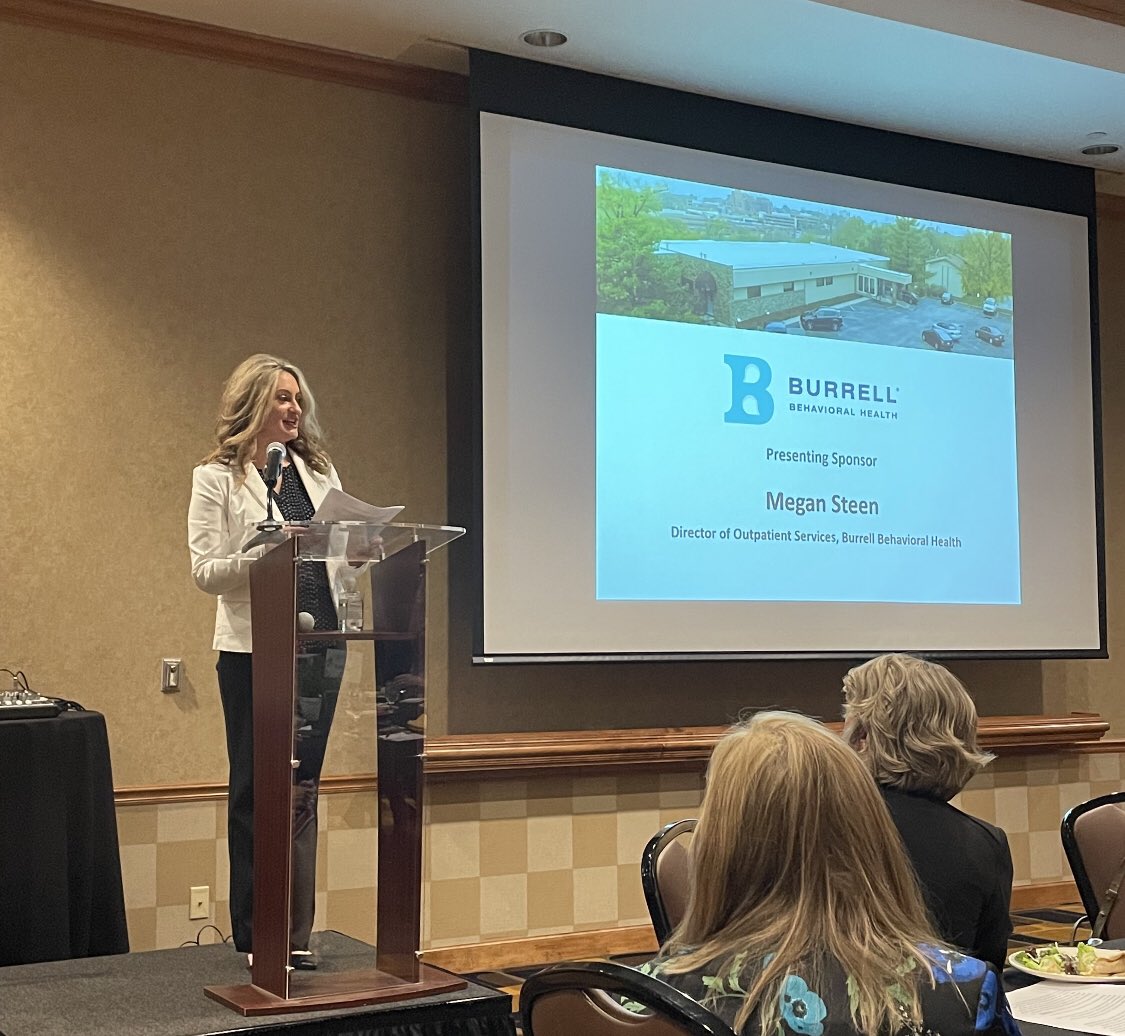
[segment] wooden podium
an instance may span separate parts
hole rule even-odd
[[[427,554],[465,533],[457,527],[348,522],[312,523],[301,533],[280,539],[250,565],[253,647],[254,724],[254,863],[253,962],[248,985],[204,987],[207,995],[247,1016],[352,1006],[407,999],[465,988],[464,980],[418,961],[421,933],[423,776],[426,579]],[[375,654],[379,815],[377,873],[376,967],[370,970],[332,973],[294,972],[290,966],[290,933],[294,859],[293,846],[303,799],[297,776],[301,763],[302,730],[308,730],[309,701],[316,702],[316,677],[303,662],[343,666],[343,648],[357,641],[372,644]],[[317,631],[303,629],[296,601],[302,565],[326,565],[330,585],[371,563],[371,609],[361,630]]]

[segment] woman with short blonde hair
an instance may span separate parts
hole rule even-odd
[[[642,968],[701,1000],[740,1033],[820,1035],[826,1029],[874,1034],[931,1029],[944,1034],[1001,1030],[1005,1017],[996,974],[983,963],[940,948],[913,873],[874,782],[844,741],[814,720],[790,713],[761,713],[725,734],[712,755],[700,820],[692,841],[692,889],[686,915],[655,960]]]
[[[995,757],[979,750],[977,743],[977,714],[974,703],[961,682],[943,666],[906,654],[889,654],[878,657],[848,672],[844,680],[844,737],[850,744],[863,744],[862,757],[879,785],[910,791],[923,791],[947,800],[962,790],[971,777]]]
[[[887,654],[852,669],[844,678],[844,737],[877,781],[915,868],[937,929],[949,943],[1003,968],[1011,929],[1010,902],[1013,868],[1006,836],[999,828],[959,811],[948,803],[993,756],[980,750],[977,739],[978,718],[974,702],[962,682],[940,664],[904,654]]]

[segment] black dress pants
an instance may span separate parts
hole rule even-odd
[[[319,644],[316,650],[298,658],[298,703],[294,747],[299,764],[294,774],[294,826],[291,934],[292,949],[307,949],[314,914],[318,786],[343,671],[343,646]],[[252,952],[254,775],[252,661],[251,653],[220,651],[216,668],[224,713],[229,771],[228,813],[229,897],[234,945],[241,952]]]

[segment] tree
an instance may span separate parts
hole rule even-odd
[[[890,244],[891,226],[885,223],[867,224],[867,232],[862,250],[879,255],[890,256]]]
[[[867,242],[869,235],[869,226],[861,217],[851,216],[845,219],[834,229],[831,240],[834,245],[854,250],[863,251],[867,250]]]
[[[985,232],[976,231],[964,237],[961,252],[965,264],[961,274],[963,289],[966,294],[984,297],[1005,298],[1012,295],[1011,240],[1009,235],[991,231]]]
[[[597,306],[598,312],[698,322],[691,284],[684,275],[683,263],[663,261],[665,257],[655,257],[656,247],[661,240],[687,238],[681,222],[660,215],[662,187],[629,182],[606,171],[601,171],[596,190],[596,264]]]
[[[887,229],[885,237],[886,245],[886,254],[890,261],[890,269],[910,274],[914,284],[922,285],[926,283],[926,260],[932,256],[932,244],[927,230],[914,219],[906,217],[899,217]]]

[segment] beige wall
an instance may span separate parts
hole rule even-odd
[[[186,514],[192,465],[207,451],[222,379],[252,351],[273,351],[302,365],[314,386],[345,486],[364,499],[409,505],[403,520],[445,521],[444,356],[450,334],[449,283],[463,278],[465,113],[454,108],[0,22],[0,383],[3,387],[5,448],[0,455],[0,527],[5,541],[0,597],[0,665],[24,669],[42,692],[78,700],[107,714],[118,786],[224,779],[225,769],[211,639],[215,601],[194,588],[187,569]],[[431,593],[434,681],[444,688],[445,566],[437,565]],[[159,663],[164,655],[185,659],[187,684],[178,696],[159,693]],[[371,769],[339,758],[338,770]]]
[[[648,772],[625,775],[431,784],[426,804],[423,901],[423,947],[433,949],[597,930],[602,953],[637,947],[625,928],[651,938],[640,880],[639,860],[647,840],[664,824],[698,814],[703,782],[700,774]],[[128,923],[132,950],[174,947],[195,936],[207,921],[188,919],[188,888],[207,884],[214,897],[209,921],[229,933],[224,802],[199,802],[118,808],[118,818]],[[1056,905],[1074,896],[1061,885],[1071,879],[1059,840],[1059,819],[1070,806],[1121,787],[1122,756],[1108,753],[1001,757],[974,779],[953,803],[973,814],[1005,828],[1011,849],[1016,887],[1035,885]],[[321,797],[317,879],[317,929],[334,929],[371,942],[376,894],[374,878],[376,804],[372,794],[341,793]],[[511,964],[528,964],[528,947],[517,944],[509,949]]]
[[[1050,711],[1076,710],[1097,711],[1112,721],[1114,736],[1125,737],[1125,657],[1125,533],[1120,516],[1125,515],[1125,454],[1119,447],[1125,439],[1125,294],[1121,286],[1125,276],[1125,205],[1118,205],[1112,218],[1099,218],[1098,239],[1100,342],[1106,569],[1106,601],[1110,659],[1087,662],[1051,662],[1044,665],[1044,707]]]
[[[462,109],[0,22],[0,370],[5,448],[0,454],[0,529],[5,539],[0,591],[0,665],[27,670],[38,690],[79,700],[107,714],[118,786],[221,780],[225,771],[210,639],[213,603],[190,583],[184,540],[190,467],[206,449],[221,380],[250,351],[273,350],[303,365],[317,393],[346,488],[375,502],[408,504],[404,520],[463,521],[446,504],[446,353],[471,343],[467,248],[469,118]],[[720,724],[748,705],[795,704],[822,716],[837,717],[842,662],[479,668],[468,664],[471,599],[464,582],[453,582],[447,610],[445,560],[431,572],[430,730],[476,731]],[[1114,692],[1120,665],[1112,662],[958,664],[987,714],[1095,707],[1125,729],[1125,705]],[[1125,269],[1125,231],[1119,221],[1103,229],[1103,361],[1107,403],[1107,513],[1120,513],[1122,487],[1113,401],[1125,398],[1125,304],[1109,290]],[[330,767],[338,771],[365,770],[361,731],[369,718],[356,690],[353,734],[338,724]],[[1107,537],[1111,647],[1118,641],[1115,582],[1125,550],[1111,520]],[[187,683],[180,695],[161,696],[156,677],[164,655],[185,658]],[[370,685],[370,663],[352,652],[352,686]]]

